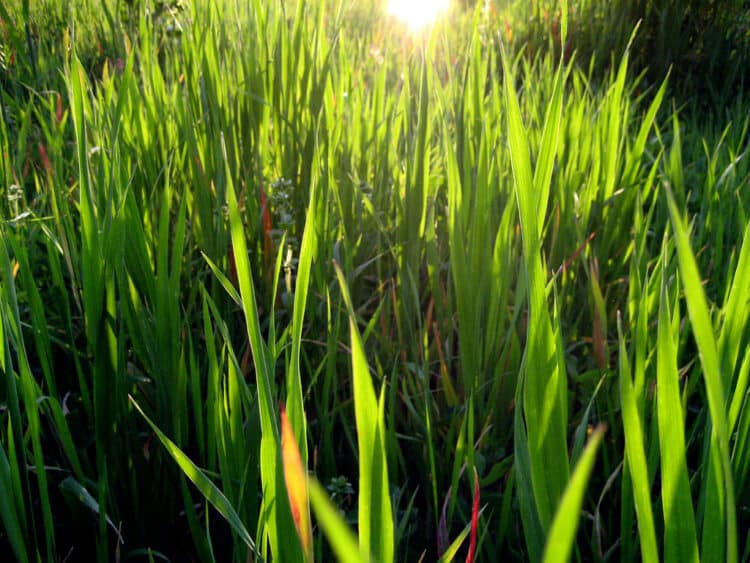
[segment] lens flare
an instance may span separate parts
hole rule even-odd
[[[420,29],[434,22],[440,14],[448,8],[449,0],[388,0],[387,9],[388,13],[407,24],[412,29]]]

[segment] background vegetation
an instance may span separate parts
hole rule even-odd
[[[748,2],[628,2],[546,1],[454,6],[450,20],[413,34],[372,1],[58,2],[0,4],[0,549],[21,561],[92,560],[327,561],[497,560],[737,561],[749,559],[750,305],[750,110],[745,94],[748,42]]]

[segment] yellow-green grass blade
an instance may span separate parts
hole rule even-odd
[[[750,403],[746,400],[746,393],[735,392],[735,400],[730,411],[730,420],[736,428],[736,437],[734,445],[732,461],[739,491],[743,491],[750,473]],[[739,372],[737,390],[746,389],[750,380],[750,350],[746,350],[744,358]]]
[[[699,555],[694,514],[686,458],[684,418],[680,392],[676,347],[673,338],[672,320],[670,316],[669,297],[666,285],[666,263],[664,263],[659,308],[657,351],[657,388],[656,395],[661,467],[661,493],[664,518],[664,561],[668,563],[699,562]]]
[[[721,363],[728,370],[727,377],[732,377],[732,367],[737,364],[743,333],[750,317],[750,223],[748,223],[742,236],[742,244],[734,274],[731,280],[731,289],[722,310],[723,316],[723,321],[717,344]],[[732,406],[734,407],[736,399],[744,397],[746,388],[738,385],[732,395]],[[728,432],[733,432],[736,417],[730,414]]]
[[[618,176],[618,169],[620,161],[623,121],[621,102],[624,93],[628,64],[628,56],[627,51],[620,64],[616,79],[612,85],[609,93],[611,97],[607,106],[608,112],[607,135],[605,147],[604,177],[605,183],[603,187],[602,198],[607,201],[613,194]]]
[[[548,534],[543,559],[543,563],[566,563],[570,558],[575,542],[575,537],[580,517],[580,513],[589,478],[595,464],[596,454],[605,433],[605,427],[600,426],[595,429],[572,474],[559,505]]]
[[[317,522],[330,544],[338,560],[343,563],[365,563],[371,560],[362,551],[354,534],[349,528],[337,509],[330,500],[324,488],[313,477],[308,480],[310,502],[315,514]]]
[[[687,307],[693,333],[698,349],[703,373],[711,423],[715,440],[712,444],[719,449],[715,458],[720,465],[719,469],[723,482],[719,500],[725,508],[724,532],[726,560],[730,563],[734,563],[738,560],[737,529],[737,520],[734,487],[734,477],[730,460],[726,410],[728,405],[725,387],[728,383],[728,377],[723,375],[707,301],[694,255],[690,245],[689,235],[671,192],[668,188],[666,194]],[[715,526],[720,523],[706,522],[707,526]]]
[[[567,70],[560,64],[555,75],[552,97],[547,107],[538,158],[535,169],[533,179],[534,193],[538,207],[538,212],[537,224],[538,236],[542,235],[545,217],[546,217],[553,170],[558,148],[560,129],[562,118],[563,94]]]
[[[449,563],[453,561],[461,548],[464,542],[471,532],[471,522],[464,527],[464,528],[461,532],[446,549],[442,556],[438,559],[438,563]],[[484,507],[478,513],[479,516],[484,513]]]

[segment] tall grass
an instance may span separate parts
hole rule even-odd
[[[650,85],[633,71],[630,50],[601,78],[572,63],[567,52],[530,55],[492,11],[454,8],[453,20],[416,35],[388,17],[376,2],[235,2],[111,6],[106,18],[93,21],[97,5],[81,0],[53,13],[28,3],[0,9],[3,64],[0,125],[0,546],[20,561],[142,558],[255,561],[568,560],[738,560],[749,552],[747,529],[750,338],[749,118],[744,97],[704,118],[671,100],[668,81]],[[70,52],[47,43],[45,25],[61,36]],[[576,30],[561,19],[558,32],[563,44]]]

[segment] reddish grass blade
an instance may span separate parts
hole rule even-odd
[[[478,474],[475,467],[474,472],[474,490],[472,510],[470,545],[466,560],[466,563],[473,563],[476,551],[476,544],[479,513],[480,497],[480,490]]]
[[[313,550],[307,481],[307,472],[303,465],[298,446],[293,430],[287,416],[285,406],[281,404],[281,440],[284,475],[288,497],[296,530],[307,562],[313,562]]]

